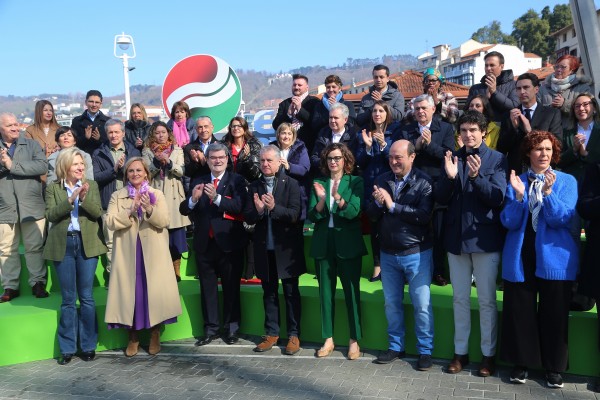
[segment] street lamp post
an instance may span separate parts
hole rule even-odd
[[[123,33],[114,37],[114,56],[117,58],[121,58],[123,63],[123,68],[125,92],[125,98],[126,108],[125,115],[127,120],[129,117],[129,111],[131,106],[129,80],[129,71],[134,69],[129,67],[128,60],[136,57],[135,47],[132,36]],[[120,50],[119,54],[117,54],[117,45]]]

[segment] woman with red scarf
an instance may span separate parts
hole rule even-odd
[[[248,184],[261,177],[260,164],[260,150],[262,146],[261,142],[255,137],[252,134],[245,119],[239,116],[232,118],[228,126],[228,132],[221,141],[228,149],[230,153],[230,164],[234,172],[243,176]]]
[[[150,174],[150,184],[153,188],[161,190],[165,195],[170,221],[168,228],[169,236],[169,248],[177,281],[181,281],[180,270],[181,255],[188,250],[186,238],[186,227],[191,224],[189,218],[179,213],[179,205],[185,198],[185,193],[182,181],[184,170],[184,157],[182,148],[177,143],[173,133],[164,122],[159,121],[152,124],[142,155],[149,166]]]

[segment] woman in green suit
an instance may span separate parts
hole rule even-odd
[[[309,219],[315,223],[311,247],[311,256],[315,258],[316,271],[319,284],[321,309],[322,335],[325,340],[324,344],[315,355],[320,358],[329,356],[334,349],[333,332],[335,293],[338,275],[342,283],[348,315],[350,334],[348,359],[353,360],[359,357],[360,351],[357,341],[361,339],[360,304],[360,281],[362,256],[367,254],[361,231],[360,218],[361,202],[363,198],[364,187],[362,178],[351,175],[355,162],[354,157],[346,145],[339,143],[331,143],[322,151],[320,162],[320,167],[325,177],[314,179],[309,205]]]
[[[58,330],[58,340],[61,353],[58,363],[62,365],[69,363],[77,350],[78,336],[81,349],[80,357],[84,361],[94,360],[97,341],[97,330],[95,304],[93,297],[93,283],[99,256],[107,251],[98,219],[102,214],[102,210],[98,185],[93,181],[85,179],[84,151],[74,147],[61,151],[56,163],[56,180],[48,184],[46,191],[46,218],[51,224],[44,249],[44,258],[53,261],[60,283],[62,299],[60,319]],[[81,306],[78,314],[76,303],[78,299]]]

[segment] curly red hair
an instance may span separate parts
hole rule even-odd
[[[552,153],[551,164],[555,165],[560,161],[561,148],[561,144],[560,142],[553,133],[546,131],[538,130],[534,130],[524,137],[521,147],[522,160],[526,165],[530,165],[529,153],[536,147],[545,140],[549,140],[552,145]]]

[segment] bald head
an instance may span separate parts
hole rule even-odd
[[[415,157],[415,149],[412,143],[403,139],[401,139],[394,142],[391,147],[389,153],[389,164],[391,169],[397,178],[401,179],[410,173]]]

